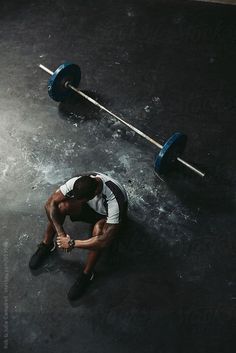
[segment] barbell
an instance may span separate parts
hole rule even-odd
[[[172,169],[176,162],[177,161],[203,178],[206,174],[179,157],[184,152],[187,141],[187,136],[180,132],[175,132],[163,145],[150,137],[134,126],[118,116],[103,106],[95,100],[77,88],[79,85],[81,78],[81,71],[79,66],[69,62],[65,62],[58,67],[54,72],[41,64],[38,66],[44,71],[51,75],[48,82],[48,95],[55,101],[62,102],[71,95],[72,90],[90,102],[109,114],[128,127],[136,133],[160,149],[160,151],[156,156],[154,166],[156,172],[160,174],[165,174]]]

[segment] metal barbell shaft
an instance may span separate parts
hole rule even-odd
[[[114,117],[139,135],[144,138],[151,143],[161,149],[163,148],[163,145],[162,145],[141,131],[131,124],[127,122],[103,106],[95,100],[80,90],[73,86],[69,83],[67,83],[67,87],[68,87],[75,92],[83,97],[90,102],[109,114]],[[177,156],[177,160],[182,164],[190,169],[202,177],[206,174],[202,172],[187,162],[182,159],[178,157]],[[52,71],[40,63],[39,67],[46,72],[51,75],[53,75],[53,71]]]
[[[153,144],[161,149],[163,146],[135,127],[119,117],[103,106],[96,101],[92,98],[87,95],[73,86],[71,84],[67,83],[67,87],[68,87],[74,91],[78,94],[84,97],[84,98],[100,108],[101,109],[105,111],[109,114],[114,117],[121,122],[127,126],[141,136],[146,139]],[[40,64],[39,67],[48,73],[52,75],[54,73],[43,65]]]
[[[128,123],[106,108],[100,104],[92,98],[88,96],[84,93],[76,88],[69,84],[67,86],[71,88],[74,91],[101,109],[105,111],[109,114],[114,117],[127,126],[141,136],[156,146],[161,149],[163,148],[163,145],[162,145],[135,127],[131,124]],[[193,171],[198,174],[203,178],[205,174],[199,170],[194,167],[190,164],[182,159],[178,157],[177,156],[177,160],[184,165],[189,168]]]
[[[53,71],[49,70],[48,68],[41,64],[40,63],[39,67],[46,72],[51,75],[53,75]]]
[[[141,136],[153,144],[161,149],[163,146],[156,141],[151,138],[147,135],[132,125],[116,115],[93,99],[81,91],[69,84],[68,83],[68,87],[69,87],[74,91],[79,94],[92,103],[97,106],[101,109],[105,111],[109,114],[114,117],[125,125],[127,126]]]
[[[178,157],[177,156],[177,160],[184,165],[193,171],[197,174],[201,176],[202,177],[206,176],[205,175],[205,173],[204,173],[190,164],[184,160]]]

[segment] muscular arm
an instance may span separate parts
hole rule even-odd
[[[60,190],[55,191],[46,203],[45,207],[49,220],[52,222],[56,232],[58,235],[65,236],[66,234],[62,225],[62,221],[60,213],[58,208],[59,204],[67,199],[62,193]]]
[[[109,246],[112,241],[117,234],[120,226],[119,224],[106,224],[104,225],[102,234],[98,235],[86,240],[75,240],[75,247],[78,248],[92,250],[100,250]]]

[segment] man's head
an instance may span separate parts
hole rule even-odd
[[[96,178],[88,176],[83,176],[81,177],[75,181],[73,188],[73,193],[75,198],[78,199],[85,200],[89,200],[95,197],[99,184],[98,180]]]

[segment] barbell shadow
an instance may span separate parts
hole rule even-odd
[[[58,108],[59,112],[59,116],[63,119],[69,120],[72,123],[82,123],[86,121],[90,121],[94,120],[99,121],[101,118],[100,110],[95,106],[91,104],[81,96],[80,96],[74,92],[72,92],[71,96],[70,96],[62,102],[60,102]],[[91,96],[95,100],[104,100],[96,92],[90,91],[82,91],[86,94]]]
[[[198,178],[196,174],[192,173],[192,171],[186,168],[181,164],[176,161],[176,162],[173,163],[173,168],[169,170],[163,174],[158,174],[158,173],[154,171],[154,173],[157,179],[161,180],[169,184],[170,183],[175,183],[175,180],[187,181],[187,177],[193,184],[196,180],[196,183],[200,185],[204,185],[211,176],[210,175],[210,171],[203,164],[191,162],[192,166],[197,169],[202,170],[204,167],[204,174],[205,172],[204,178]]]
[[[59,116],[63,119],[68,121],[72,124],[78,124],[90,121],[95,121],[102,124],[104,133],[104,138],[109,137],[114,133],[116,134],[117,138],[121,138],[125,140],[129,141],[133,143],[137,141],[138,137],[133,131],[128,129],[121,123],[114,118],[110,117],[102,120],[104,113],[97,107],[91,104],[85,99],[74,92],[73,91],[71,96],[70,96],[64,101],[60,103],[58,108],[59,112]],[[89,91],[83,91],[85,94],[90,95],[93,99],[104,102],[106,104],[108,104],[108,98],[107,100],[98,95],[97,93]],[[147,141],[139,139],[140,146],[141,145],[147,146]],[[107,116],[106,112],[105,114],[106,118]],[[102,134],[102,127],[101,132]]]
[[[162,178],[164,182],[168,183],[168,187],[189,210],[204,210],[209,213],[212,212],[216,213],[225,212],[226,208],[230,213],[235,208],[232,190],[234,186],[233,182],[228,178],[212,174],[206,170],[206,175],[204,179],[198,178],[185,168],[180,165],[178,165],[175,170],[172,170]]]

